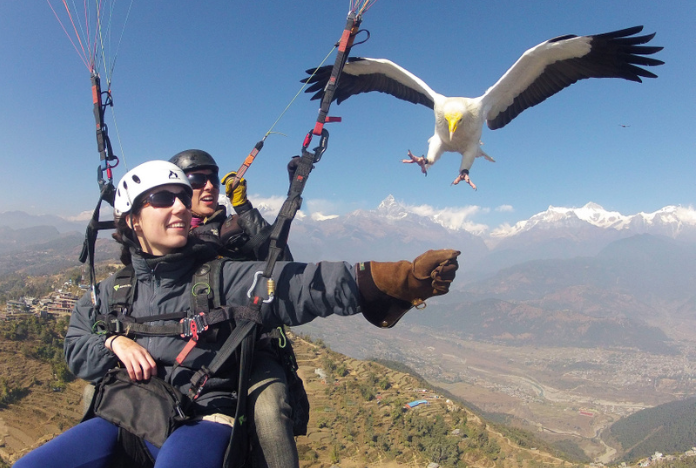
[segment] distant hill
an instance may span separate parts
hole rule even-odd
[[[0,276],[10,273],[17,273],[34,276],[55,274],[70,268],[82,265],[79,261],[79,256],[81,252],[84,240],[84,234],[75,233],[61,234],[54,230],[56,236],[48,239],[41,239],[41,241],[5,252],[0,251]],[[97,240],[95,251],[95,262],[118,260],[120,249],[117,243],[104,235]],[[37,228],[29,228],[28,231],[34,232]]]
[[[668,403],[640,411],[618,421],[610,427],[610,436],[620,444],[624,452],[623,460],[630,461],[653,455],[656,451],[666,454],[682,453],[696,446],[696,396],[682,400]]]
[[[71,221],[61,217],[52,215],[34,215],[21,211],[8,211],[4,212],[0,212],[0,227],[6,227],[18,230],[43,226],[50,226],[56,228],[60,233],[77,232],[83,232],[87,226],[89,219],[85,219],[80,221]]]
[[[610,337],[609,343],[619,346],[632,342],[646,350],[654,350],[665,347],[655,344],[667,340],[663,332],[670,332],[664,326],[673,320],[693,320],[696,310],[696,246],[679,242],[668,238],[643,234],[615,241],[602,249],[596,256],[567,259],[533,260],[502,269],[487,278],[458,285],[445,299],[451,308],[468,317],[466,322],[453,322],[453,326],[468,334],[485,339],[511,334],[519,337],[528,332],[530,338],[543,338],[542,334],[557,328],[566,330],[548,338],[558,343],[584,341],[584,329],[594,324],[602,333],[593,333],[596,339],[586,342],[585,346],[606,343],[605,338]],[[549,320],[547,324],[533,321],[535,316]],[[576,332],[580,332],[575,340],[565,341]]]
[[[348,261],[353,263],[370,259],[384,261],[405,258],[414,258],[429,249],[446,248],[454,248],[466,252],[467,262],[475,262],[489,253],[483,239],[466,231],[448,229],[427,216],[420,216],[406,211],[390,197],[382,202],[376,210],[358,210],[343,216],[319,221],[308,219],[299,219],[293,224],[289,244],[295,258],[301,261],[338,260]]]
[[[696,290],[696,245],[680,243],[670,239],[644,234],[612,242],[594,256],[568,259],[542,259],[525,262],[500,270],[489,278],[467,285],[464,290],[471,299],[494,297],[505,300],[526,300],[539,298],[576,285],[586,285],[643,298],[659,295],[668,299],[683,300]]]
[[[28,246],[34,245],[57,239],[61,236],[59,232],[54,226],[39,226],[28,228],[18,229],[14,229],[4,226],[0,226],[0,253],[20,250]]]
[[[669,338],[659,329],[634,319],[615,317],[597,317],[569,310],[542,308],[531,303],[488,299],[471,303],[462,303],[445,307],[438,307],[437,313],[429,314],[409,314],[406,319],[408,323],[417,323],[421,325],[457,334],[463,337],[477,341],[498,342],[513,346],[532,345],[550,347],[578,347],[582,348],[609,347],[627,347],[657,354],[672,354],[677,351],[671,346]]]

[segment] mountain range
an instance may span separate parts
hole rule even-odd
[[[589,203],[580,208],[566,208],[552,207],[508,228],[498,228],[487,234],[469,231],[463,223],[452,223],[451,218],[439,213],[429,216],[420,215],[412,208],[399,203],[390,195],[374,210],[358,210],[347,215],[328,218],[318,221],[304,217],[295,221],[290,243],[297,249],[307,247],[307,253],[313,260],[323,254],[353,254],[353,247],[374,252],[382,258],[392,254],[397,249],[405,247],[408,254],[423,247],[434,248],[441,246],[454,246],[466,254],[468,269],[488,272],[533,259],[566,258],[595,255],[612,242],[640,234],[663,237],[686,243],[696,243],[696,209],[669,206],[655,212],[628,215],[607,211],[595,203]]]
[[[566,258],[596,255],[611,242],[639,234],[646,234],[663,237],[686,243],[696,243],[696,210],[690,207],[668,206],[652,213],[642,213],[627,215],[603,209],[600,205],[591,202],[580,208],[549,207],[546,211],[534,215],[511,226],[503,226],[488,232],[482,232],[467,225],[460,216],[448,215],[446,210],[426,215],[416,208],[400,204],[389,194],[375,210],[359,210],[340,216],[298,216],[293,225],[290,241],[291,248],[303,255],[294,255],[299,259],[312,262],[321,259],[365,259],[361,252],[377,255],[380,259],[418,252],[424,248],[436,248],[443,245],[457,248],[466,254],[470,269],[492,271],[531,259]],[[84,216],[68,219],[50,215],[33,215],[19,211],[0,212],[0,225],[5,239],[12,238],[12,231],[43,226],[53,227],[61,234],[72,232],[83,232],[88,221]],[[13,240],[17,243],[29,244],[47,241],[55,232],[41,236],[26,231]],[[268,220],[274,219],[278,209],[260,202],[257,207]]]
[[[590,346],[599,342],[618,346],[631,342],[647,343],[647,348],[665,350],[666,334],[675,333],[691,322],[696,311],[696,211],[690,208],[670,206],[649,214],[643,213],[629,216],[607,211],[593,202],[576,209],[552,207],[512,226],[504,236],[499,229],[487,237],[447,225],[447,215],[423,216],[389,196],[374,210],[358,210],[346,215],[313,219],[309,216],[298,216],[292,227],[289,244],[295,258],[302,261],[344,260],[352,263],[367,260],[383,261],[414,258],[426,250],[445,247],[461,250],[460,270],[450,293],[439,301],[448,312],[460,318],[478,311],[477,319],[457,320],[463,334],[481,339],[504,339],[516,342],[532,341],[544,336],[543,341]],[[40,247],[44,244],[74,242],[79,246],[81,236],[60,231],[71,227],[74,232],[77,224],[54,217],[38,217],[19,212],[0,213],[0,253],[7,254]],[[609,334],[615,338],[608,341],[601,338],[605,334],[578,332],[598,328],[622,331]],[[116,258],[108,234],[101,233],[99,245]],[[572,340],[562,333],[548,333],[555,326],[578,331]],[[258,204],[266,219],[274,219],[266,206]],[[487,326],[472,327],[478,320],[486,320]],[[531,335],[520,330],[537,329]]]

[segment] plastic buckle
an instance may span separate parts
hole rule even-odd
[[[180,405],[177,404],[174,408],[176,410],[177,414],[182,421],[185,420],[186,420],[186,415],[183,411]]]
[[[114,326],[114,330],[110,330],[110,332],[115,334],[119,334],[123,333],[123,326],[120,320],[114,318],[109,321],[108,329],[109,327],[110,329],[112,325]]]
[[[194,383],[192,378],[192,384],[189,390],[189,396],[192,400],[196,400],[200,395],[209,377],[207,369],[202,369],[197,372],[198,377]]]

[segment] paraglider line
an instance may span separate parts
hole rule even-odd
[[[114,107],[112,105],[111,109],[111,113],[112,117],[115,127],[117,138],[119,146],[121,157],[118,161],[122,160],[126,172],[128,172],[128,166],[123,148],[119,130],[116,118]]]
[[[263,137],[262,141],[264,141],[269,134],[271,134],[274,128],[302,92],[307,85],[307,83],[304,83],[296,94],[291,100]],[[312,75],[313,77],[316,72],[326,61],[336,48],[336,46],[334,46],[325,57],[322,61],[320,65],[316,68]]]
[[[80,47],[82,51],[82,56],[86,59],[88,56],[84,46],[81,40],[71,13],[66,1],[64,0],[63,0],[63,4],[65,8],[74,30],[77,39],[80,45]],[[72,43],[72,38],[71,41]]]
[[[70,41],[74,48],[89,71],[91,71],[88,63],[84,56],[80,52],[75,43],[70,35],[67,31],[63,23],[55,10],[49,0],[46,1],[53,12],[61,27]]]
[[[116,48],[113,60],[111,65],[111,69],[107,73],[107,82],[110,84],[111,75],[113,74],[113,70],[115,66],[118,55],[125,30],[125,28],[129,18],[133,3],[133,0],[131,0],[126,15],[119,39]],[[112,15],[113,13],[113,6],[112,8]]]

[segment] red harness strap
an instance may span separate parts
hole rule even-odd
[[[185,334],[181,334],[182,338],[191,337],[176,358],[176,362],[181,365],[185,359],[197,344],[199,333],[205,332],[209,327],[204,314],[202,312],[191,318],[185,318],[180,321],[183,323],[188,321],[189,325],[189,331]]]

